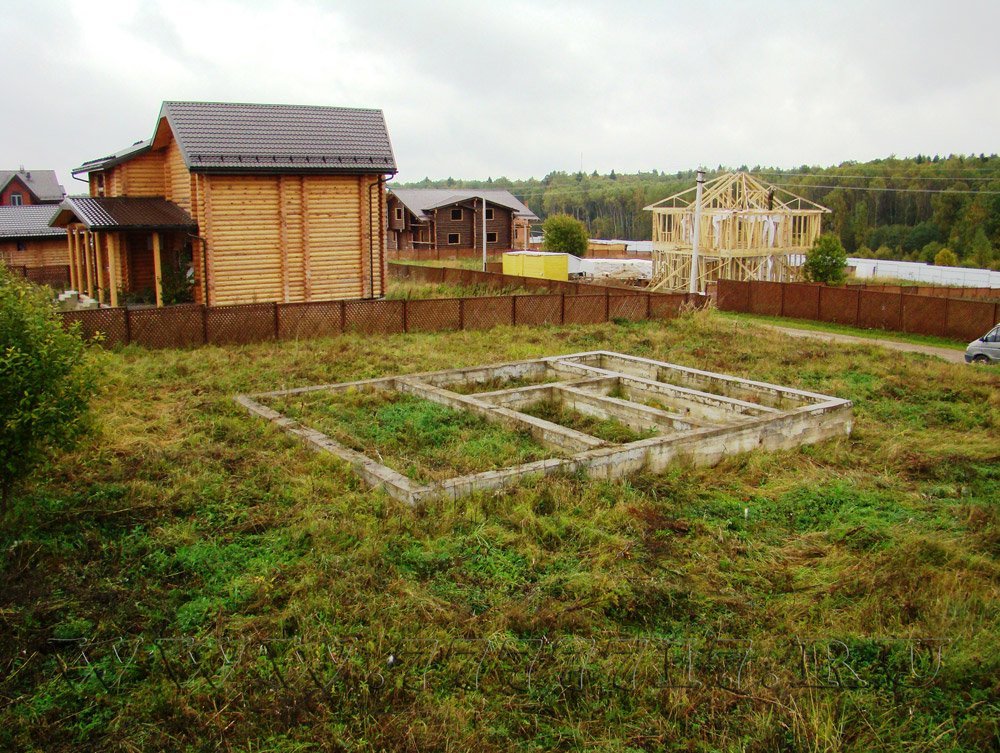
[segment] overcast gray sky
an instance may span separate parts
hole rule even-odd
[[[764,2],[447,2],[425,3],[212,0],[32,2],[4,4],[2,17],[7,65],[1,80],[0,167],[55,168],[71,194],[85,187],[70,180],[69,168],[151,135],[160,101],[170,99],[321,104],[374,107],[384,109],[403,181],[433,178],[540,177],[553,170],[679,170],[704,165],[822,165],[894,155],[996,152],[1000,128],[1000,2]]]

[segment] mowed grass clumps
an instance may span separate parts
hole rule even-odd
[[[528,432],[507,429],[468,412],[456,410],[412,395],[385,391],[363,391],[352,389],[345,391],[317,391],[271,400],[271,407],[305,425],[320,431],[341,444],[359,452],[419,482],[429,482],[521,464],[551,457],[551,453],[535,441]]]
[[[0,531],[0,750],[314,750],[747,751],[985,750],[998,748],[1000,701],[1000,371],[855,345],[797,340],[708,311],[662,322],[323,339],[184,351],[94,351],[109,379],[95,406],[96,431],[75,451],[57,455],[18,495]],[[854,434],[789,452],[755,451],[704,470],[685,466],[611,481],[572,475],[534,479],[507,489],[409,508],[360,483],[348,465],[304,446],[232,402],[234,395],[605,349],[836,395],[855,402]],[[941,647],[940,663],[928,662],[927,645]]]

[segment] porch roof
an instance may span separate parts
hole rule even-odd
[[[54,227],[65,227],[74,222],[81,223],[91,230],[147,230],[158,231],[181,230],[197,230],[197,224],[185,210],[166,199],[155,197],[68,197],[60,206],[50,224]]]

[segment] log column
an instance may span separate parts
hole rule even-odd
[[[118,257],[119,259],[118,249],[119,233],[109,233],[107,237],[108,247],[108,283],[110,291],[110,302],[113,307],[119,306],[118,296],[119,278]]]
[[[94,232],[93,237],[97,284],[97,299],[99,304],[104,303],[105,297],[105,292],[103,261],[101,248],[102,242],[102,235],[98,232]]]
[[[155,281],[155,287],[156,307],[163,307],[162,284],[161,247],[161,236],[159,232],[154,232],[152,240],[153,246],[154,277]]]
[[[92,260],[92,248],[91,233],[86,229],[83,234],[83,240],[84,256],[86,264],[86,270],[87,292],[88,297],[94,298],[94,280]]]
[[[70,274],[70,282],[72,290],[79,290],[76,266],[75,241],[74,235],[72,229],[67,228],[67,241],[69,258]]]

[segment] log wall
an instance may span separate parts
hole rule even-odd
[[[66,236],[49,236],[51,237],[31,238],[19,240],[0,240],[0,261],[12,266],[34,268],[63,265],[67,265],[69,256]],[[22,243],[27,247],[23,250],[18,250],[18,243]]]

